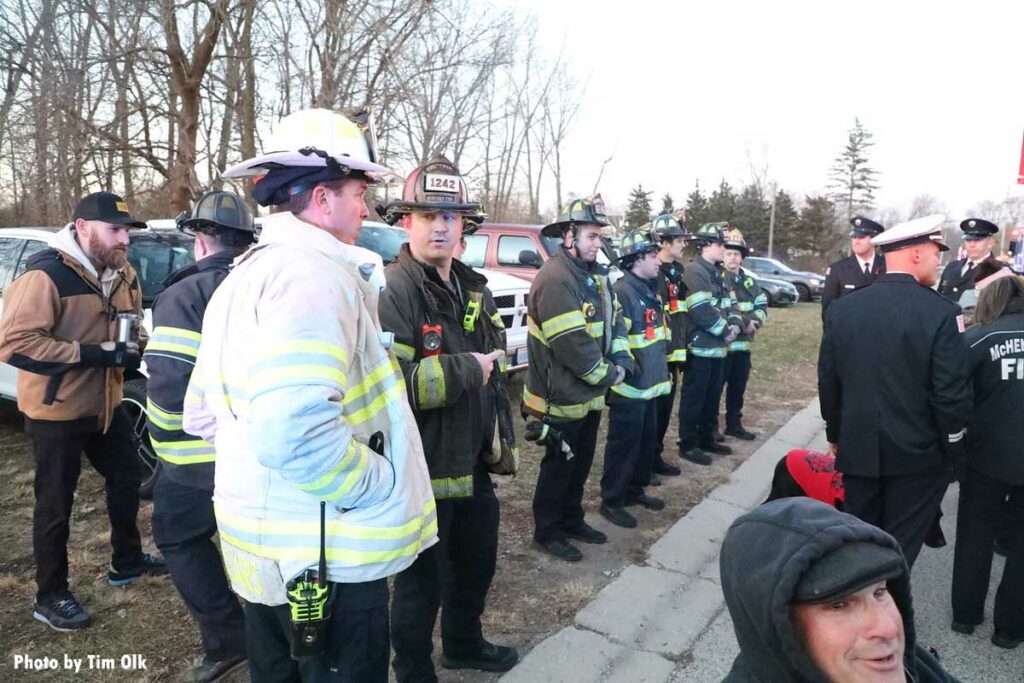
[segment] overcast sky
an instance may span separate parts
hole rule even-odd
[[[564,45],[574,72],[590,78],[585,101],[565,152],[567,191],[590,193],[603,160],[612,155],[599,188],[611,206],[623,206],[629,189],[640,182],[653,192],[655,210],[667,190],[681,206],[697,180],[710,192],[724,176],[735,188],[749,181],[748,156],[759,166],[768,165],[773,180],[798,197],[824,190],[831,161],[841,150],[856,116],[875,135],[871,161],[879,173],[878,206],[906,213],[915,195],[931,194],[947,206],[953,219],[981,200],[1001,200],[1010,193],[1024,194],[1024,186],[1016,185],[1024,126],[1024,1],[921,2],[901,0],[848,2],[777,0],[766,1],[652,1],[518,0],[515,5],[536,15],[542,39],[552,54]]]

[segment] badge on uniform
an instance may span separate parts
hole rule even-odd
[[[956,319],[958,330],[961,333],[965,332],[965,328],[966,329],[964,316],[961,314],[956,316]]]

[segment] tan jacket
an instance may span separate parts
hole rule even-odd
[[[98,366],[99,343],[116,339],[116,314],[126,312],[142,313],[142,291],[135,272],[129,263],[116,272],[107,297],[103,295],[103,286],[90,269],[62,250],[49,248],[31,257],[26,272],[15,280],[5,293],[3,315],[0,319],[0,360],[19,368],[17,385],[18,407],[26,416],[35,420],[64,421],[96,416],[104,432],[108,428],[114,408],[122,401],[123,369]],[[143,349],[149,335],[141,328],[140,345]]]

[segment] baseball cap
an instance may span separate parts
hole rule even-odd
[[[146,223],[138,220],[131,216],[126,202],[118,195],[108,192],[95,192],[84,197],[77,202],[71,221],[79,219],[100,221],[113,224],[126,225],[133,228],[143,229],[147,227]]]

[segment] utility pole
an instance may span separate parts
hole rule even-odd
[[[774,189],[774,184],[771,205],[770,220],[769,229],[767,254],[769,258],[773,258],[773,246],[775,221],[776,205],[776,198],[777,194]]]

